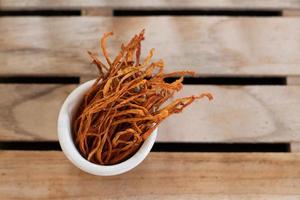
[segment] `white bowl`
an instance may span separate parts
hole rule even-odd
[[[127,160],[121,163],[113,165],[108,166],[95,164],[87,160],[80,154],[75,145],[73,141],[71,124],[74,116],[84,95],[87,90],[91,87],[95,80],[91,80],[77,87],[66,99],[61,108],[58,119],[58,136],[60,145],[64,153],[69,160],[76,166],[82,170],[88,173],[101,176],[109,176],[124,173],[132,169],[142,162],[146,157],[149,153],[155,141],[157,134],[157,128],[153,132],[134,155]]]

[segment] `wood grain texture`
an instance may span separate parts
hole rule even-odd
[[[56,123],[59,110],[64,100],[75,86],[57,85],[56,84],[50,85],[40,85],[36,84],[30,85],[25,84],[11,85],[2,84],[0,87],[0,108],[1,112],[0,117],[0,137],[2,141],[25,140],[37,140],[35,141],[44,140],[57,140],[57,132]]]
[[[178,97],[209,91],[213,93],[215,99],[212,103],[205,100],[196,102],[179,115],[175,115],[166,120],[159,128],[159,132],[158,141],[171,142],[291,142],[300,141],[300,119],[299,115],[300,111],[300,86],[253,86],[245,87],[197,86],[187,85]],[[0,140],[34,140],[38,141],[57,140],[56,127],[56,122],[59,110],[64,100],[75,86],[49,85],[0,85],[0,111]]]
[[[131,36],[146,27],[146,40],[143,44],[143,55],[145,56],[152,47],[156,48],[154,59],[164,58],[167,67],[167,71],[191,69],[200,74],[213,76],[220,75],[231,76],[256,75],[260,76],[283,75],[300,75],[300,18],[237,18],[215,17],[141,17],[133,18],[129,17],[121,18],[99,17],[49,17],[45,18],[39,17],[6,17],[0,19],[0,64],[1,68],[0,75],[68,75],[85,76],[92,77],[96,72],[96,67],[89,65],[90,59],[85,51],[90,50],[97,51],[99,38],[104,32],[113,30],[116,34],[108,43],[110,55],[116,55],[122,42],[127,42]]]
[[[0,167],[0,194],[2,199],[109,199],[113,200],[122,199],[137,199],[141,200],[164,199],[253,199],[300,199],[300,186],[300,153],[255,153],[249,154],[243,153],[231,154],[209,153],[150,153],[149,157],[140,165],[130,172],[119,176],[107,177],[98,177],[87,174],[74,167],[61,152],[34,152],[0,151],[0,162],[5,164]]]
[[[287,0],[283,1],[279,0],[241,0],[237,1],[233,0],[204,0],[200,1],[196,0],[188,0],[184,1],[178,0],[154,0],[150,1],[144,0],[141,1],[137,0],[126,1],[112,0],[104,0],[100,1],[94,0],[87,0],[83,1],[79,0],[67,0],[63,1],[55,0],[25,0],[21,1],[15,0],[0,0],[0,9],[5,10],[35,9],[68,9],[95,8],[102,8],[125,9],[240,9],[244,10],[253,9],[262,9],[266,10],[283,9],[300,9],[300,2],[297,0]]]
[[[179,115],[175,115],[167,119],[159,128],[159,141],[196,142],[289,142],[294,140],[299,141],[300,137],[299,133],[300,129],[300,87],[296,86],[284,87],[286,86],[259,86],[237,87],[207,86],[193,86],[187,85],[180,96],[189,95],[206,91],[210,91],[214,96],[214,100],[210,102],[204,100],[195,103],[189,107]]]

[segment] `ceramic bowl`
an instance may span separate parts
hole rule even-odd
[[[80,154],[75,145],[73,140],[72,133],[72,125],[73,118],[85,93],[93,84],[95,80],[90,81],[86,82],[79,86],[74,90],[70,94],[66,99],[61,107],[58,119],[58,134],[59,142],[63,152],[66,156],[75,166],[88,173],[101,176],[108,176],[121,174],[126,172],[132,169],[141,163],[146,157],[149,153],[155,141],[157,134],[157,128],[153,132],[134,155],[125,161],[118,164],[112,165],[103,165],[95,164],[87,160]]]

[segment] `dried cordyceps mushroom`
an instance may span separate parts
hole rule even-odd
[[[119,163],[127,159],[134,154],[153,131],[163,120],[172,114],[181,112],[187,106],[191,104],[194,100],[206,97],[210,100],[214,97],[209,93],[204,93],[200,95],[187,97],[178,99],[167,105],[161,108],[162,104],[166,101],[182,88],[183,75],[194,75],[194,72],[188,71],[181,71],[170,73],[164,73],[164,65],[162,60],[150,63],[154,50],[152,48],[144,62],[140,62],[141,42],[144,38],[144,31],[134,36],[127,45],[122,44],[121,49],[119,53],[114,60],[111,60],[105,47],[106,39],[114,33],[105,33],[101,40],[100,45],[108,66],[101,62],[95,54],[88,52],[99,71],[99,75],[95,82],[85,95],[83,100],[80,106],[73,124],[74,140],[82,155],[91,162],[103,165],[109,165]],[[182,77],[171,83],[166,83],[163,79],[175,76]]]

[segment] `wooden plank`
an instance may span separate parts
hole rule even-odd
[[[300,15],[300,10],[283,10],[282,15],[285,17],[299,17]]]
[[[296,86],[284,87],[286,86],[252,86],[242,87],[208,86],[185,86],[185,88],[181,95],[189,95],[206,91],[211,91],[215,98],[213,102],[202,101],[190,106],[186,111],[179,115],[175,115],[166,120],[161,126],[159,130],[159,141],[188,142],[282,142],[288,142],[296,140],[300,141],[299,129],[300,131],[300,87]]]
[[[89,8],[85,9],[82,9],[81,11],[81,15],[86,16],[113,16],[113,10],[108,8]]]
[[[159,132],[158,141],[171,142],[291,142],[300,141],[300,119],[299,115],[300,111],[300,86],[260,86],[234,87],[187,85],[181,93],[182,96],[196,94],[206,91],[211,91],[214,95],[215,99],[212,103],[205,100],[196,102],[179,115],[175,115],[166,120],[159,128]],[[50,85],[11,85],[0,85],[0,125],[0,141],[10,140],[34,140],[38,141],[57,140],[56,129],[56,122],[59,109],[64,99],[74,86]]]
[[[290,76],[288,77],[287,78],[287,84],[290,85],[300,85],[300,77],[298,76]]]
[[[297,143],[291,143],[291,147],[289,148],[291,148],[291,152],[300,152],[300,143],[299,142]]]
[[[226,9],[240,9],[244,10],[255,9],[261,10],[288,9],[300,9],[300,4],[298,0],[287,0],[283,1],[279,0],[242,0],[238,1],[224,0],[209,0],[204,1],[190,0],[186,1],[174,0],[155,0],[149,1],[145,0],[141,1],[137,0],[126,1],[112,0],[104,0],[100,1],[94,0],[87,0],[83,1],[79,0],[67,0],[63,1],[43,0],[25,0],[21,1],[15,0],[1,0],[0,5],[2,10],[9,10],[32,9],[70,9],[93,8],[102,8],[125,9]]]
[[[249,154],[245,153],[232,154],[208,153],[151,153],[147,159],[139,166],[133,170],[123,175],[110,177],[98,177],[84,173],[72,165],[61,152],[44,152],[0,151],[0,162],[4,164],[0,169],[0,193],[2,199],[99,199],[139,199],[143,200],[154,199],[198,199],[203,198],[210,199],[300,199],[300,192],[299,188],[300,182],[300,153],[253,153]]]
[[[45,85],[35,84],[29,85],[25,84],[0,84],[0,93],[2,98],[0,98],[0,108],[1,112],[0,117],[0,140],[5,141],[22,140],[37,141],[44,140],[48,141],[57,140],[57,132],[56,123],[59,109],[65,99],[71,91],[75,88],[74,85]]]
[[[103,32],[113,30],[116,36],[111,39],[108,43],[110,55],[116,55],[121,43],[127,41],[133,34],[146,27],[146,40],[143,46],[143,56],[153,47],[157,49],[154,59],[164,58],[168,71],[191,69],[202,75],[218,76],[240,76],[263,75],[267,76],[276,75],[282,76],[287,75],[300,75],[300,23],[300,18],[238,18],[216,17],[159,17],[114,18],[106,17],[58,17],[52,18],[26,17],[0,18],[0,58],[0,76],[11,75],[62,75],[93,76],[97,69],[89,64],[90,60],[86,52],[88,50],[98,51],[98,39]],[[283,52],[283,47],[287,47]]]

